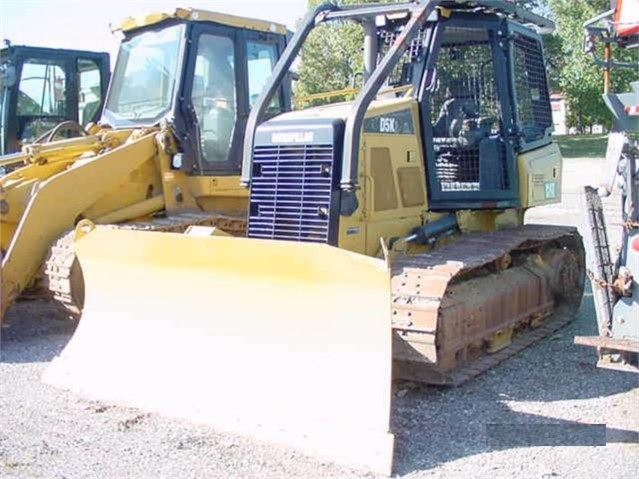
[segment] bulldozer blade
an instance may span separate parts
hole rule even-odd
[[[292,446],[308,455],[383,474],[391,474],[394,437],[390,432],[391,371],[390,274],[386,262],[324,245],[216,236],[205,237],[171,233],[140,232],[97,228],[75,242],[86,285],[85,309],[72,339],[43,375],[44,382],[95,399],[207,424],[219,430]]]

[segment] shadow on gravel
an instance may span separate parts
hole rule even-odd
[[[545,411],[552,402],[603,398],[623,393],[639,387],[639,375],[595,368],[596,358],[594,349],[573,344],[575,335],[596,335],[595,313],[589,288],[574,322],[479,377],[456,388],[412,387],[410,383],[398,386],[408,388],[403,397],[394,396],[391,421],[396,440],[394,475],[404,475],[412,472],[431,469],[444,463],[468,456],[498,450],[546,445],[555,446],[593,446],[616,442],[639,442],[638,431],[606,428],[606,424],[588,424],[558,418],[566,415],[571,418],[580,417],[585,406],[589,410],[583,414],[591,418],[594,405],[577,402],[560,404],[555,418],[515,411],[508,405],[524,402],[541,404]],[[601,409],[601,422],[605,422],[605,410]]]
[[[639,432],[635,431],[608,427],[604,424],[589,424],[512,411],[507,405],[495,402],[491,405],[483,404],[484,410],[479,413],[466,410],[456,416],[455,422],[446,424],[441,418],[433,419],[433,424],[418,430],[403,426],[401,432],[396,431],[394,475],[398,476],[431,469],[448,462],[474,455],[520,448],[569,446],[576,447],[591,447],[617,443],[639,444]],[[481,423],[482,416],[487,418],[488,423]]]
[[[18,300],[8,311],[1,331],[0,356],[0,363],[23,363],[46,362],[51,361],[56,355],[60,353],[70,339],[77,325],[76,321],[65,319],[55,310],[51,304],[43,300]]]
[[[495,451],[538,446],[595,446],[610,443],[638,443],[638,431],[608,428],[603,424],[592,424],[515,411],[509,406],[518,402],[544,403],[601,398],[617,395],[638,387],[638,375],[597,369],[595,353],[592,348],[574,345],[574,336],[596,334],[595,314],[589,286],[576,320],[550,337],[525,350],[483,375],[456,388],[440,388],[420,387],[409,388],[402,397],[394,396],[391,418],[395,442],[394,475],[404,475],[417,471],[424,471],[463,457]],[[7,317],[12,326],[3,330],[3,362],[16,363],[47,362],[60,353],[73,334],[76,323],[59,320],[46,302],[24,302],[16,303]],[[580,417],[582,403],[563,404],[556,416]],[[601,421],[605,421],[605,411],[601,410]],[[592,405],[590,409],[588,417],[592,418]]]

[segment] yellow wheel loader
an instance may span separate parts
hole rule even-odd
[[[584,287],[584,250],[576,228],[523,224],[526,209],[561,201],[562,159],[551,135],[553,126],[542,44],[537,30],[552,28],[552,23],[504,1],[426,1],[351,6],[321,5],[310,12],[289,44],[248,118],[240,183],[249,191],[246,234],[225,238],[204,227],[186,234],[95,228],[87,221],[78,226],[75,244],[86,282],[85,308],[74,337],[46,373],[44,381],[91,397],[212,424],[218,428],[285,442],[308,453],[384,473],[392,472],[393,436],[390,426],[391,382],[392,378],[453,386],[474,377],[569,322],[579,306]],[[328,21],[355,21],[363,26],[366,80],[355,101],[290,112],[266,119],[267,109],[284,84],[287,72],[313,27]]]
[[[119,224],[124,228],[160,231],[183,231],[191,226],[214,225],[236,233],[244,231],[248,192],[239,185],[242,141],[251,102],[259,93],[285,46],[287,33],[283,25],[199,10],[179,9],[127,19],[116,29],[124,35],[99,126],[91,123],[79,138],[25,146],[20,154],[0,158],[0,166],[12,166],[12,171],[0,178],[0,246],[2,258],[1,315],[26,288],[45,284],[58,302],[77,315],[81,309],[84,298],[84,282],[72,246],[72,230],[81,219],[88,219],[100,224]],[[290,88],[283,86],[270,105],[271,115],[290,109]]]

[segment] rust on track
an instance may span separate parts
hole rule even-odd
[[[392,266],[392,317],[394,346],[394,374],[396,378],[441,385],[458,385],[478,375],[570,322],[577,311],[582,297],[585,275],[585,258],[581,238],[575,227],[526,225],[517,229],[463,234],[455,241],[427,253],[396,256]]]

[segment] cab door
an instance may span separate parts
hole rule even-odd
[[[92,122],[96,122],[100,119],[102,112],[110,78],[110,56],[106,53],[87,53],[76,54],[74,60],[76,82],[74,86],[74,93],[75,102],[69,105],[72,111],[68,112],[69,118],[73,118],[73,115],[77,115],[77,120],[81,125],[85,126]]]
[[[472,17],[457,15],[438,29],[430,59],[435,79],[421,93],[428,177],[429,208],[433,210],[475,208],[515,207],[519,206],[514,133],[515,129],[507,59],[508,43],[502,38],[506,25],[499,19],[478,21]]]
[[[224,176],[239,175],[241,168],[241,154],[245,128],[251,106],[257,98],[269,77],[284,47],[284,36],[219,25],[196,24],[192,27],[184,94],[186,115],[191,117],[198,135],[199,160],[195,166],[193,173],[206,176]],[[270,113],[275,114],[290,108],[290,98],[285,95],[283,90],[272,102]]]

